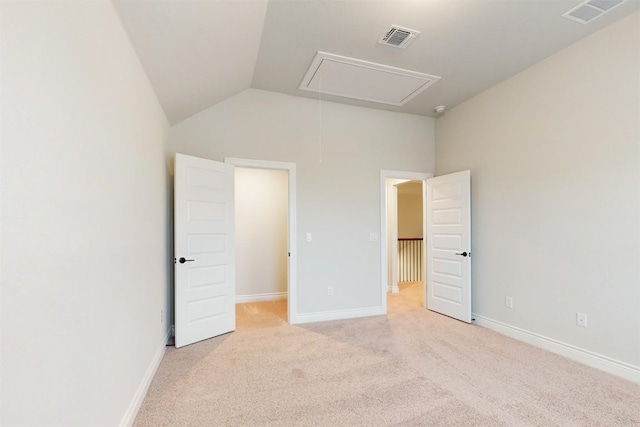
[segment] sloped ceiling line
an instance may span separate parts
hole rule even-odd
[[[113,0],[117,10],[170,122],[175,124],[250,87],[298,96],[317,98],[317,94],[300,90],[299,85],[317,50],[442,77],[440,81],[400,107],[325,95],[321,99],[349,104],[435,117],[435,107],[441,104],[451,108],[594,32],[640,8],[640,0],[630,0],[588,25],[579,24],[562,18],[562,14],[579,4],[580,0],[530,1],[508,0],[433,0],[425,1],[403,0],[183,0],[179,1]],[[400,25],[422,32],[405,51],[376,43],[391,25]]]

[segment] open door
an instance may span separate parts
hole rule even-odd
[[[427,308],[468,323],[471,323],[471,269],[470,196],[470,170],[427,179],[426,198],[427,280]]]
[[[174,227],[175,251],[175,344],[177,348],[235,330],[235,275],[234,242],[234,166],[227,164],[180,154],[176,154],[175,161]]]

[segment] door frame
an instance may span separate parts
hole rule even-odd
[[[422,181],[423,199],[423,229],[425,234],[426,232],[426,180],[433,177],[432,173],[387,170],[380,170],[380,207],[381,221],[380,225],[381,271],[381,301],[384,313],[387,314],[387,294],[389,289],[388,276],[388,261],[389,243],[387,237],[387,202],[386,179],[402,179],[414,181]],[[423,257],[422,261],[423,275],[423,304],[426,309],[426,234],[423,235]]]
[[[412,181],[407,179],[386,178],[385,183],[387,199],[385,203],[388,215],[386,220],[387,226],[391,225],[393,227],[388,227],[386,235],[388,239],[387,254],[392,253],[398,253],[398,202],[398,185]],[[388,278],[388,292],[393,293],[399,293],[399,288],[397,284],[399,281],[399,263],[398,257],[391,257],[391,262],[387,264],[391,270],[387,272]],[[390,210],[389,205],[395,206],[395,209]],[[389,183],[386,182],[388,179]]]
[[[297,241],[296,236],[297,225],[296,214],[296,163],[237,158],[229,157],[225,157],[224,162],[238,167],[259,169],[280,170],[288,171],[288,183],[288,254],[287,297],[287,319],[289,324],[297,324],[297,256],[296,245]]]

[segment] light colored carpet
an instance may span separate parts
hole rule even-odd
[[[286,324],[286,301],[238,305],[237,332],[178,349],[169,348],[135,422],[136,426],[423,426],[431,425],[473,426],[640,426],[640,386],[473,325],[468,325],[428,311],[420,306],[421,290],[416,284],[402,287],[401,293],[389,296],[389,314],[385,316],[293,326]]]

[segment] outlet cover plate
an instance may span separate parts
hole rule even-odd
[[[576,315],[576,322],[577,326],[583,327],[586,328],[587,326],[587,316],[586,314],[577,312]]]
[[[512,309],[513,307],[513,298],[510,296],[506,296],[505,299],[505,307],[509,309]]]

